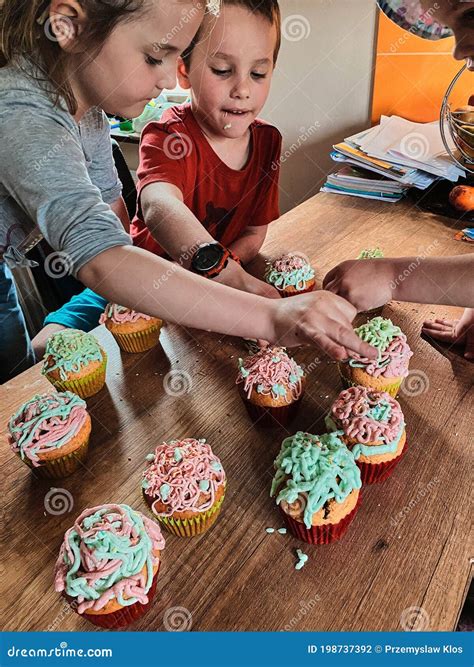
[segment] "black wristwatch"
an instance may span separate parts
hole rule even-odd
[[[193,256],[190,267],[192,271],[202,276],[209,278],[213,278],[219,275],[227,265],[230,258],[240,263],[240,259],[228,249],[219,243],[214,243],[205,243],[200,245]]]

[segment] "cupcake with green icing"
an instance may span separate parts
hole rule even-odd
[[[378,356],[376,360],[365,358],[355,353],[347,360],[338,364],[344,387],[361,386],[380,391],[385,391],[395,398],[404,379],[408,375],[409,363],[410,359],[413,354],[408,344],[406,336],[398,326],[394,325],[391,320],[380,317],[375,317],[365,324],[355,329],[356,334],[364,341],[370,344],[378,350]]]
[[[327,544],[340,539],[345,533],[355,516],[361,500],[361,475],[352,453],[335,433],[316,435],[300,431],[293,436],[286,438],[274,463],[275,473],[271,488],[271,496],[275,498],[288,530],[296,537],[311,544]]]
[[[84,510],[70,529],[66,531],[55,567],[54,577],[55,591],[63,594],[77,613],[95,625],[109,629],[122,628],[137,620],[148,610],[155,594],[162,552],[166,544],[158,524],[125,504],[107,504]]]
[[[50,478],[62,478],[73,473],[86,458],[91,428],[91,421],[85,401],[72,392],[56,392],[51,389],[51,392],[35,396],[20,407],[10,419],[8,424],[11,448],[24,462],[40,476]]]
[[[239,370],[236,381],[244,404],[251,419],[261,425],[279,425],[286,426],[296,415],[303,395],[306,379],[302,368],[287,353],[283,347],[270,346],[244,359],[239,359]]]
[[[275,287],[283,298],[313,291],[315,287],[315,271],[305,257],[297,253],[286,253],[281,256],[268,265],[265,274],[265,279],[267,283]]]
[[[226,476],[221,462],[205,439],[186,438],[163,443],[147,456],[148,465],[143,474],[142,487],[143,496],[154,517],[165,529],[181,537],[190,537],[204,533],[214,524],[219,514],[224,499],[226,487]]]
[[[327,428],[338,435],[351,450],[361,471],[362,483],[367,484],[385,481],[391,474],[406,452],[406,433],[404,416],[399,403],[386,392],[380,392],[360,386],[344,389],[333,404],[326,420]]]
[[[53,385],[59,391],[70,391],[83,398],[88,398],[101,390],[105,383],[107,355],[93,335],[76,329],[67,329],[52,335],[47,341],[43,365],[41,372]]]

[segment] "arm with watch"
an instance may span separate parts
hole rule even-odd
[[[231,248],[226,248],[217,242],[184,203],[181,191],[174,185],[164,182],[155,182],[144,187],[141,193],[141,206],[145,222],[151,234],[170,256],[182,266],[198,274],[236,289],[271,298],[280,298],[275,288],[254,277],[243,268],[240,259]],[[238,247],[238,239],[232,246]],[[248,262],[248,257],[243,258]]]

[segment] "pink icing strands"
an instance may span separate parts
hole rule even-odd
[[[341,428],[347,436],[363,444],[377,442],[389,443],[394,441],[399,435],[404,422],[403,414],[399,403],[387,393],[375,391],[357,385],[341,392],[331,409],[331,415],[337,426]],[[388,422],[378,421],[368,414],[370,410],[382,403],[389,404],[391,409]]]
[[[302,258],[298,256],[294,255],[284,255],[273,262],[272,267],[276,271],[285,273],[289,272],[303,268],[309,264]]]
[[[155,451],[155,458],[144,473],[144,490],[147,495],[167,505],[167,512],[158,512],[153,505],[153,511],[160,516],[171,516],[174,512],[190,510],[197,512],[204,512],[211,508],[215,501],[217,489],[226,481],[226,475],[218,457],[214,455],[210,446],[203,440],[189,438],[179,441],[173,441],[159,445]],[[207,490],[200,489],[199,482],[209,482]],[[163,485],[166,485],[166,493],[164,493]],[[204,494],[205,500],[201,500]]]
[[[407,337],[403,334],[396,337],[390,342],[385,350],[381,352],[377,361],[373,361],[360,356],[356,352],[352,353],[352,358],[364,365],[364,370],[370,375],[374,377],[394,378],[395,377],[406,377],[408,374],[408,369],[409,361],[413,354],[407,342]]]
[[[75,571],[75,577],[85,579],[88,586],[94,587],[96,581],[124,568],[123,559],[99,558],[93,548],[84,541],[96,537],[100,531],[109,532],[115,535],[129,540],[130,544],[129,550],[140,547],[141,536],[122,505],[109,504],[85,510],[77,519],[73,527],[66,532],[55,568],[55,590],[59,592],[67,591],[67,575],[72,566],[76,565],[77,557],[70,543],[71,533],[76,532],[80,540],[79,550],[80,560],[79,568]],[[146,589],[147,579],[146,573],[141,572],[121,578],[95,600],[88,600],[82,595],[77,595],[77,611],[81,614],[89,609],[100,610],[113,598],[136,598],[139,603],[146,604],[148,600]],[[165,541],[157,524],[141,514],[135,513],[141,517],[146,533],[151,540],[150,561],[152,566],[156,566],[160,559],[152,553],[161,550],[165,547]],[[85,528],[83,521],[99,510],[107,510],[102,519],[89,528]],[[66,555],[69,565],[64,561]]]
[[[71,440],[81,429],[87,419],[86,403],[75,395],[66,392],[41,395],[29,402],[9,422],[11,448],[16,453],[20,452],[23,457],[27,457],[36,468],[41,465],[39,454],[47,452],[54,448],[58,448]]]
[[[270,347],[247,358],[243,363],[235,384],[243,383],[245,393],[249,399],[254,388],[258,388],[258,393],[265,395],[272,394],[275,399],[284,394],[277,394],[274,388],[278,386],[291,389],[293,400],[298,400],[302,393],[302,368],[280,347]],[[286,395],[285,390],[286,403],[291,402]],[[280,361],[275,361],[278,357]]]
[[[109,303],[100,317],[100,323],[103,324],[109,319],[118,324],[129,322],[135,322],[141,319],[148,320],[154,319],[152,317],[116,304]]]

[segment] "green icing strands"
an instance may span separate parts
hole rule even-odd
[[[383,422],[385,423],[389,421],[392,411],[390,404],[386,401],[382,401],[367,412],[367,416],[379,422]]]
[[[280,452],[275,461],[276,472],[271,487],[271,497],[278,493],[276,500],[277,505],[284,501],[290,505],[300,499],[305,499],[303,520],[307,528],[311,528],[313,515],[317,512],[332,498],[341,503],[355,489],[361,489],[361,476],[353,455],[336,434],[332,433],[318,436],[300,431],[293,436],[285,439],[282,444]]]
[[[355,329],[355,333],[364,341],[375,347],[379,351],[379,355],[386,350],[392,340],[398,336],[403,335],[401,330],[398,326],[394,325],[390,319],[386,319],[382,317],[375,317],[375,318]],[[387,364],[391,361],[387,360]]]
[[[367,249],[363,249],[360,253],[357,259],[370,259],[383,258],[384,254],[380,248],[376,247],[377,248]]]
[[[103,357],[102,351],[96,338],[91,334],[73,329],[69,329],[54,334],[48,339],[45,352],[45,361],[42,368],[42,374],[46,374],[57,369],[59,370],[61,380],[67,381],[69,373],[76,373],[80,371],[82,367],[93,361],[102,361]],[[51,358],[53,362],[52,366],[47,363]]]

